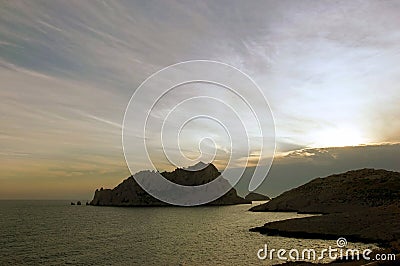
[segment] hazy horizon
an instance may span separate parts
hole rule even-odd
[[[113,188],[130,174],[125,161],[121,143],[122,125],[125,109],[133,92],[148,76],[169,65],[188,60],[201,59],[220,61],[236,67],[251,76],[258,84],[267,98],[275,120],[276,156],[269,176],[257,191],[273,196],[290,187],[297,186],[317,176],[366,167],[400,171],[398,160],[400,153],[400,79],[400,67],[397,63],[400,58],[400,22],[398,18],[400,1],[360,1],[318,2],[305,1],[262,1],[258,2],[226,1],[181,2],[173,1],[150,4],[146,2],[87,2],[75,1],[64,2],[8,1],[0,4],[0,78],[2,82],[0,93],[0,199],[90,199],[95,189],[102,187]],[[194,124],[190,131],[207,134],[215,129]],[[215,147],[222,154],[229,154],[227,144],[223,142]],[[198,140],[187,133],[184,144],[190,147]],[[243,148],[243,158],[239,158],[236,165],[240,168],[240,159],[252,158]],[[142,154],[138,154],[138,163],[135,171],[144,170],[140,162]],[[214,103],[206,108],[225,112]],[[227,102],[233,102],[229,95],[221,94]],[[198,146],[188,152],[196,155]],[[193,110],[202,106],[198,104],[189,107]],[[223,159],[215,165],[221,168]],[[244,188],[239,184],[238,190],[243,192]]]
[[[400,172],[400,168],[397,157],[400,153],[400,143],[393,144],[360,146],[352,147],[335,147],[319,149],[310,148],[302,150],[289,152],[288,154],[282,156],[276,157],[267,177],[261,186],[255,191],[273,198],[283,192],[304,184],[317,177],[323,177],[348,171],[366,168],[382,169]],[[89,191],[85,187],[82,192],[65,196],[59,196],[55,193],[44,194],[37,196],[25,197],[21,195],[5,197],[2,193],[0,200],[91,200],[96,189],[102,188],[113,188],[131,175],[126,166],[125,172],[120,175],[113,178],[110,183],[99,183],[93,182]],[[235,187],[240,196],[245,196],[248,192],[248,184],[251,176],[246,170],[243,177]],[[349,158],[353,158],[353,161],[349,161]],[[224,169],[217,169],[220,171]],[[359,155],[355,160],[354,158]]]

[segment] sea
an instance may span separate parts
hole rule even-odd
[[[69,201],[4,201],[0,202],[0,265],[272,265],[286,262],[275,257],[263,259],[258,259],[257,252],[267,244],[268,249],[299,249],[312,248],[318,250],[337,245],[335,240],[298,239],[263,235],[256,232],[249,232],[250,228],[262,225],[267,222],[310,216],[305,214],[264,212],[251,212],[247,210],[258,203],[228,206],[178,207],[118,207],[72,206]],[[348,248],[376,248],[374,244],[348,243]],[[327,257],[319,262],[328,262],[332,260]]]

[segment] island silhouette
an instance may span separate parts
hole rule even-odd
[[[90,204],[96,206],[132,206],[171,206],[171,205],[155,198],[146,192],[137,182],[134,176],[130,176],[121,183],[112,189],[97,189],[95,192],[94,197]],[[207,164],[200,162],[195,165],[185,168],[177,168],[171,172],[167,172],[167,171],[160,173],[163,177],[172,182],[180,185],[189,186],[196,186],[208,183],[218,178],[221,174],[213,164]],[[251,204],[251,199],[245,199],[237,195],[237,191],[232,187],[230,186],[228,181],[222,178],[221,181],[223,185],[231,187],[229,191],[219,198],[207,204],[208,205],[223,205],[246,204]],[[154,174],[154,172],[148,171],[142,171],[141,174]]]

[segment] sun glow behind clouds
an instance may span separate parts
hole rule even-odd
[[[368,143],[370,141],[365,137],[364,137],[361,131],[354,128],[347,127],[349,128],[338,128],[320,131],[315,133],[314,138],[315,141],[309,146],[314,147],[338,147],[351,146],[355,146]]]
[[[277,154],[282,155],[307,148],[320,148],[400,141],[399,48],[400,38],[399,1],[338,1],[333,2],[281,1],[238,1],[229,6],[219,1],[202,1],[200,5],[187,2],[160,2],[151,6],[140,1],[115,1],[108,3],[83,1],[73,4],[61,1],[3,1],[0,11],[0,78],[2,85],[0,92],[0,161],[5,163],[0,164],[0,198],[21,197],[50,197],[51,191],[56,197],[69,198],[78,191],[87,197],[92,197],[92,191],[99,185],[112,187],[128,174],[121,147],[121,125],[127,102],[134,89],[151,74],[168,65],[190,59],[211,59],[234,65],[250,75],[261,87],[271,106],[276,124]],[[398,149],[385,145],[377,151],[372,147],[373,157],[363,149],[354,148],[345,159],[320,166],[330,170],[319,171],[318,175],[354,167],[373,167],[397,169]],[[216,143],[220,155],[214,163],[220,170],[224,168],[229,151],[224,141],[226,136],[201,123],[193,123],[183,131],[187,141],[182,144],[195,159],[198,155],[198,141],[192,141],[202,132],[220,137]],[[248,161],[254,164],[259,151],[252,149],[249,158],[247,149],[243,149],[243,156],[237,159],[242,166]],[[191,110],[204,108],[221,113],[221,105],[194,104],[190,106]],[[288,174],[287,170],[275,180],[285,176],[294,177],[299,173],[297,161],[289,160],[297,168]],[[213,152],[214,146],[206,142],[201,145],[205,152]],[[224,92],[218,95],[230,102],[236,100]],[[146,170],[145,165],[140,163],[142,155],[138,154],[137,167]],[[305,164],[304,176],[310,177],[309,165]],[[309,151],[300,153],[306,157],[316,157]],[[257,142],[258,133],[254,130],[252,141]],[[369,158],[358,158],[359,153]]]

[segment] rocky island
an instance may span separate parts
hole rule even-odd
[[[170,206],[170,205],[155,198],[150,195],[138,184],[133,176],[130,176],[113,189],[97,189],[95,192],[94,197],[90,204],[96,206]],[[205,164],[200,162],[197,164],[187,168],[178,168],[171,172],[162,172],[161,175],[165,178],[174,183],[187,186],[195,186],[205,184],[215,179],[220,176],[220,173],[216,167],[212,164]],[[222,205],[245,204],[250,204],[251,201],[238,196],[235,189],[231,188],[226,194],[214,201],[209,203],[209,205]],[[225,184],[228,184],[228,180],[222,179]]]
[[[318,213],[323,215],[304,218],[287,220],[268,223],[263,226],[250,229],[250,230],[270,235],[277,235],[289,237],[329,239],[336,239],[343,236],[350,241],[358,241],[376,243],[393,248],[399,253],[400,225],[400,173],[391,171],[370,169],[362,169],[315,179],[304,185],[286,192],[264,204],[253,207],[250,211],[284,211],[304,213]]]

